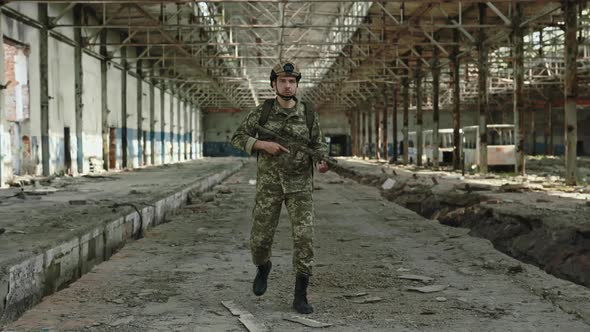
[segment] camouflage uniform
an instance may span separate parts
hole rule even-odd
[[[262,265],[270,259],[274,234],[278,223],[283,202],[285,202],[291,223],[294,242],[293,266],[296,271],[310,275],[313,262],[313,222],[314,216],[312,195],[313,185],[313,165],[308,155],[293,150],[286,146],[291,152],[273,156],[263,151],[259,152],[258,159],[256,193],[256,200],[253,212],[253,224],[250,243],[253,261],[255,265]],[[306,122],[305,109],[303,103],[297,103],[295,107],[290,109],[282,109],[276,100],[274,106],[264,126],[294,143],[305,144],[303,139],[312,139],[308,147],[327,153],[328,148],[320,128],[317,113],[310,136]],[[233,145],[249,154],[253,154],[253,146],[257,139],[255,127],[258,123],[262,112],[262,105],[259,108],[249,113],[237,130],[232,139]],[[273,139],[262,136],[261,140],[273,141]]]

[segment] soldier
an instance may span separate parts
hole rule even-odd
[[[296,277],[293,306],[297,312],[304,314],[313,313],[313,306],[307,302],[307,288],[312,271],[313,257],[313,222],[314,216],[312,196],[313,184],[313,163],[317,162],[318,171],[324,173],[328,171],[328,164],[324,161],[313,161],[307,154],[285,147],[257,132],[256,126],[260,125],[286,138],[293,144],[303,144],[325,155],[328,148],[320,128],[318,117],[310,106],[298,101],[296,94],[301,75],[299,69],[291,62],[283,62],[273,67],[270,77],[270,84],[278,97],[268,100],[255,110],[248,114],[235,133],[231,144],[251,155],[255,150],[257,154],[257,172],[256,195],[250,243],[253,262],[257,267],[257,273],[253,283],[253,293],[258,296],[264,295],[267,288],[267,281],[271,266],[271,249],[283,202],[288,210],[294,240],[293,265],[296,272]]]

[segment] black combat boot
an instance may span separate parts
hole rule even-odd
[[[267,288],[267,281],[272,265],[271,261],[268,261],[264,264],[258,266],[257,273],[253,283],[253,291],[256,296],[261,296],[266,292]]]
[[[295,310],[299,313],[304,314],[309,314],[313,312],[313,306],[307,302],[307,289],[309,282],[309,275],[302,273],[297,273],[296,278],[296,283],[295,287],[294,296],[293,306]]]

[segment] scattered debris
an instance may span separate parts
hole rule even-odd
[[[385,190],[389,190],[395,186],[396,181],[390,178],[389,178],[382,184],[382,188]]]
[[[215,193],[213,192],[206,192],[201,195],[201,200],[202,198],[203,202],[211,202],[215,200]]]
[[[397,277],[400,279],[411,280],[425,282],[429,282],[433,280],[433,278],[425,276],[420,275],[416,275],[409,274],[405,275],[401,275]]]
[[[405,268],[401,267],[399,268],[395,271],[402,272],[408,272],[412,270]]]
[[[334,324],[326,323],[318,322],[318,321],[298,316],[293,316],[289,317],[283,317],[284,320],[293,322],[301,324],[309,327],[316,328],[322,328],[331,326]]]
[[[360,299],[355,300],[351,301],[354,303],[361,304],[373,303],[382,301],[384,299],[374,296],[376,297],[368,297]]]
[[[507,274],[516,274],[524,272],[524,269],[522,265],[518,264],[507,268]]]
[[[358,292],[360,293],[348,294],[342,295],[346,298],[349,298],[365,296],[369,294],[366,292]]]
[[[416,291],[422,293],[429,293],[438,292],[448,288],[448,285],[428,285],[430,286],[416,287],[404,287],[405,290],[412,291]]]
[[[214,189],[219,193],[224,194],[229,194],[233,192],[228,186],[220,185],[216,185]]]
[[[336,240],[340,242],[345,242],[352,241],[356,240],[356,238],[337,238]]]
[[[250,179],[248,182],[249,185],[256,185],[256,179]]]
[[[426,309],[424,310],[423,310],[419,313],[422,315],[432,315],[436,314],[436,312],[431,310]]]
[[[120,318],[115,321],[111,323],[109,323],[110,326],[115,327],[116,327],[120,325],[125,325],[130,323],[134,321],[134,316],[128,316],[126,317]]]
[[[445,297],[436,297],[435,300],[439,302],[446,302],[447,300],[447,298]]]
[[[45,187],[47,188],[41,188],[24,190],[25,195],[26,194],[33,195],[48,195],[46,194],[54,193],[58,191],[58,189],[50,187]]]
[[[208,211],[208,207],[206,205],[202,205],[195,204],[191,205],[185,206],[185,209],[191,210],[194,213],[205,213]]]

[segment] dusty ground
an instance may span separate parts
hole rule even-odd
[[[588,331],[590,327],[589,289],[553,277],[532,266],[521,263],[493,249],[488,241],[466,235],[468,230],[448,227],[423,218],[382,198],[376,189],[341,178],[331,172],[316,178],[316,267],[310,290],[310,300],[317,310],[310,318],[334,325],[327,331]],[[248,241],[254,187],[247,182],[255,177],[254,164],[248,164],[244,169],[226,181],[213,202],[194,202],[140,240],[129,244],[109,261],[100,265],[69,287],[47,298],[17,321],[5,327],[6,331],[48,330],[54,331],[244,331],[244,327],[219,302],[230,299],[251,313],[258,322],[273,331],[313,330],[282,319],[295,315],[291,308],[293,281],[290,229],[286,214],[282,215],[274,246],[273,269],[267,294],[257,299],[251,292],[251,284],[255,271],[249,260]],[[422,286],[427,284],[449,286],[445,290],[428,294],[406,291],[406,286]],[[376,302],[361,304],[353,301],[366,298],[345,296],[362,292],[381,299]],[[421,282],[399,279],[404,273],[431,277],[433,281]]]
[[[524,177],[501,173],[465,175],[444,171],[436,171],[410,166],[390,165],[382,161],[342,158],[337,172],[360,183],[379,188],[383,197],[430,219],[437,220],[446,225],[469,228],[469,234],[489,239],[497,249],[527,263],[532,263],[557,276],[590,287],[590,200],[590,186],[566,187],[558,176],[543,174],[530,174]],[[542,163],[552,163],[556,170],[558,159],[542,159]],[[394,185],[390,188],[383,188],[387,180]]]

